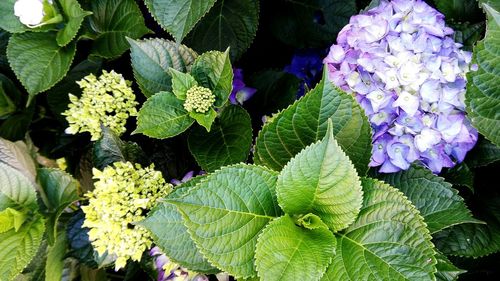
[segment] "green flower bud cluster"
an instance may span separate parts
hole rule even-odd
[[[193,112],[194,111],[198,113],[204,113],[208,111],[215,101],[215,96],[210,89],[200,86],[192,86],[186,93],[186,98],[183,105],[185,109],[189,112]]]
[[[128,117],[137,115],[135,96],[130,86],[131,82],[124,79],[122,75],[112,71],[111,72],[103,71],[103,73],[98,79],[92,74],[77,82],[83,92],[80,98],[69,93],[70,102],[69,109],[62,113],[66,118],[69,124],[66,133],[71,134],[75,134],[79,132],[90,132],[92,141],[98,140],[102,135],[101,124],[109,128],[117,134],[120,135],[126,131],[125,125]]]
[[[158,199],[167,195],[172,191],[172,185],[165,182],[160,172],[154,170],[154,165],[144,168],[139,165],[128,162],[116,162],[111,166],[106,167],[102,172],[94,168],[95,189],[85,195],[89,200],[89,205],[81,207],[85,215],[84,227],[90,228],[88,235],[95,250],[101,255],[107,251],[108,254],[116,257],[115,270],[125,267],[126,263],[129,258],[135,261],[140,261],[143,252],[151,247],[152,240],[148,231],[136,223],[144,219],[148,210],[152,208]]]

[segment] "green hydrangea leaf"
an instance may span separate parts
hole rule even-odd
[[[41,207],[41,211],[47,218],[47,238],[50,245],[53,245],[57,235],[57,226],[58,220],[63,211],[71,204],[79,199],[77,192],[79,184],[72,176],[61,170],[58,169],[42,168],[38,170],[38,179],[47,199],[44,206]]]
[[[137,128],[133,133],[141,133],[150,137],[163,139],[175,136],[185,131],[193,124],[194,120],[189,116],[189,112],[186,111],[183,106],[183,102],[175,97],[175,95],[169,92],[159,92],[147,100],[143,105],[138,114]]]
[[[454,265],[449,260],[446,256],[439,252],[438,253],[437,251],[435,256],[437,261],[436,267],[437,271],[435,275],[436,275],[436,280],[441,281],[452,281],[457,280],[458,276],[461,274],[467,272],[464,270],[460,269]]]
[[[446,19],[449,20],[461,21],[465,19],[471,21],[475,18],[481,18],[481,10],[476,0],[435,0],[434,2],[438,10],[445,15]]]
[[[0,280],[11,280],[21,272],[28,264],[35,255],[42,241],[45,227],[44,221],[40,215],[34,214],[30,220],[24,223],[18,231],[11,229],[6,232],[0,233],[0,260],[2,261],[0,264]]]
[[[65,46],[71,42],[76,36],[85,17],[93,13],[88,11],[83,10],[77,0],[60,0],[59,3],[61,7],[66,20],[65,26],[60,30],[58,31],[56,39],[59,46]]]
[[[75,54],[75,44],[70,44],[64,47],[60,47],[56,41],[56,33],[52,32],[37,33],[35,32],[27,32],[25,33],[12,35],[9,41],[7,49],[7,55],[11,68],[31,96],[35,95],[52,87],[65,76],[69,69]]]
[[[195,25],[210,9],[217,0],[207,0],[203,1],[191,0],[145,0],[146,5],[151,14],[160,25],[174,37],[177,42],[180,42],[190,31]]]
[[[475,146],[467,155],[465,161],[470,168],[475,168],[485,166],[495,162],[500,161],[500,147],[483,138],[478,140]]]
[[[363,111],[351,95],[344,92],[328,81],[325,72],[322,81],[311,91],[286,109],[273,116],[269,122],[264,125],[256,140],[254,158],[256,164],[263,165],[278,171],[282,169],[288,161],[304,148],[310,144],[319,140],[325,135],[328,119],[333,119],[333,133],[337,142],[349,157],[360,175],[364,175],[368,169],[371,152],[371,127]]]
[[[0,20],[0,29],[3,29],[11,33],[22,33],[31,29],[21,23],[18,17],[14,13],[14,5],[17,0],[2,0],[0,3],[0,18],[3,20]]]
[[[5,90],[3,85],[3,81],[0,80],[0,119],[3,119],[7,117],[16,111],[16,106]]]
[[[276,201],[275,188],[277,174],[263,167],[243,164],[225,167],[207,176],[194,188],[181,198],[167,198],[167,202],[176,205],[182,216],[189,233],[201,252],[210,263],[238,278],[248,278],[256,275],[254,263],[254,253],[258,235],[270,220],[282,214]]]
[[[181,72],[186,72],[190,70],[192,64],[197,56],[196,52],[185,46],[168,40],[160,39],[156,39],[136,40],[128,39],[131,49],[131,60],[135,78],[143,94],[147,97],[149,97],[161,91],[172,91],[171,76],[169,72],[169,68],[173,68]]]
[[[224,53],[217,51],[213,51],[207,52],[199,56],[194,62],[191,69],[191,74],[195,78],[199,85],[210,89],[216,98],[214,105],[216,107],[220,107],[226,103],[232,90],[233,72],[229,55],[229,48]]]
[[[97,0],[91,1],[92,15],[90,18],[90,25],[95,36],[91,51],[91,54],[101,57],[108,58],[114,58],[123,54],[129,47],[126,37],[137,39],[150,32],[150,31],[145,25],[143,16],[138,6],[134,0]]]
[[[45,268],[45,281],[58,281],[63,280],[63,273],[65,262],[64,262],[67,249],[68,245],[68,240],[65,231],[61,231],[58,235],[54,245],[48,247],[47,254],[47,258]]]
[[[478,70],[474,72],[472,71],[467,74],[466,108],[468,113],[468,116],[475,128],[495,145],[500,146],[500,95],[499,86],[497,82],[500,78],[500,13],[496,10],[487,4],[482,4],[488,16],[486,34],[484,39],[478,43],[474,49],[473,62],[478,64]]]
[[[27,208],[33,210],[37,208],[35,188],[32,182],[19,171],[3,163],[0,163],[0,211],[4,210],[8,208],[21,209]]]
[[[188,139],[189,149],[202,169],[208,172],[218,169],[223,166],[244,162],[247,158],[249,154],[252,141],[252,128],[250,116],[244,109],[238,106],[232,105],[225,108],[215,122],[210,132],[198,127],[193,128],[190,133]]]
[[[379,178],[402,191],[420,212],[428,226],[429,232],[435,233],[451,226],[464,223],[482,223],[473,218],[471,213],[465,204],[463,198],[458,195],[458,191],[442,178],[435,175],[427,169],[423,167],[413,165],[410,169],[396,173],[388,174],[380,174]]]
[[[11,208],[7,208],[4,210],[0,211],[0,233],[6,232],[7,231],[13,228],[17,232],[22,225],[26,220],[28,218],[26,213]]]
[[[93,161],[94,167],[101,170],[115,162],[123,161],[121,162],[129,161],[133,163],[137,163],[144,164],[145,167],[148,163],[142,160],[146,158],[146,156],[142,149],[136,143],[123,141],[111,130],[106,127],[102,127],[102,137],[94,143],[93,152]]]
[[[186,98],[186,92],[191,88],[198,85],[198,84],[194,78],[188,73],[184,73],[177,70],[173,68],[169,68],[169,73],[172,77],[172,91],[177,98],[181,100],[185,100]]]
[[[213,8],[198,22],[186,38],[187,44],[200,53],[212,50],[224,51],[231,46],[231,59],[238,59],[251,44],[256,34],[258,25],[259,13],[259,1],[251,0],[225,0],[223,1],[217,1]]]
[[[279,174],[276,188],[278,201],[285,213],[297,215],[311,213],[318,215],[334,233],[350,225],[356,218],[361,207],[363,194],[359,177],[353,165],[347,156],[338,145],[333,136],[333,126],[331,120],[328,121],[329,126],[325,136],[322,140],[307,147],[290,160]]]
[[[270,222],[259,236],[256,248],[256,265],[258,274],[261,281],[296,280],[299,275],[301,280],[320,280],[330,263],[335,252],[336,242],[334,235],[329,230],[326,225],[313,229],[307,229],[296,225],[293,219],[290,216],[286,215]]]
[[[451,168],[441,174],[445,179],[445,180],[453,185],[464,186],[468,188],[474,193],[474,178],[475,174],[464,161]]]
[[[186,227],[183,222],[182,217],[175,206],[166,202],[162,202],[150,211],[147,218],[139,223],[149,230],[153,237],[155,244],[160,247],[162,251],[173,261],[191,270],[206,273],[213,273],[218,272],[203,256],[196,247],[188,232]],[[177,198],[181,197],[188,191],[201,181],[204,177],[200,176],[192,179],[185,183],[176,187],[172,193],[168,195],[168,198]]]
[[[363,206],[356,221],[342,233],[337,235],[337,243],[336,254],[322,280],[406,280],[435,280],[436,264],[433,245],[430,241],[431,237],[424,221],[418,211],[404,195],[396,189],[382,182],[372,179],[365,179],[362,181],[364,196]]]
[[[211,127],[217,116],[217,112],[212,108],[210,108],[206,113],[190,112],[189,111],[189,116],[196,120],[197,123],[205,128],[206,132],[210,132],[211,131]]]

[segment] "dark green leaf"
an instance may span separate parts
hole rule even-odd
[[[436,267],[437,271],[435,275],[436,275],[436,280],[439,281],[452,281],[457,279],[459,275],[466,272],[465,270],[462,270],[453,265],[446,256],[439,252],[438,253],[437,251],[435,256],[437,261]]]
[[[17,112],[8,117],[0,126],[0,137],[7,139],[11,141],[16,141],[25,139],[31,123],[34,114],[35,108],[34,104],[31,104],[29,107],[20,112]]]
[[[194,26],[210,9],[214,4],[216,0],[206,0],[202,1],[194,0],[144,0],[150,12],[157,22],[174,37],[176,41],[180,42],[189,32]]]
[[[3,82],[4,81],[0,80],[0,119],[3,119],[7,117],[11,114],[16,111],[16,107],[14,103],[9,96],[3,86]]]
[[[91,27],[96,34],[95,40],[92,47],[91,53],[97,56],[108,58],[114,58],[123,54],[129,47],[126,37],[137,39],[141,37],[150,31],[145,25],[143,17],[141,12],[134,0],[96,0],[91,2],[93,15],[90,18]]]
[[[63,211],[71,204],[79,199],[77,192],[79,184],[72,176],[63,171],[56,169],[43,168],[38,170],[38,174],[37,176],[41,187],[45,194],[47,200],[45,203],[46,205],[41,207],[41,211],[47,218],[47,238],[50,245],[53,245],[57,236],[57,226],[59,218]]]
[[[500,147],[491,143],[491,142],[483,138],[481,138],[473,149],[467,155],[465,161],[470,167],[475,168],[485,166],[500,160]]]
[[[188,112],[183,108],[183,102],[175,97],[175,95],[169,92],[159,92],[147,100],[143,105],[138,114],[137,128],[133,133],[141,133],[147,136],[155,138],[167,138],[175,136],[185,131],[193,124],[194,120],[190,117]]]
[[[360,175],[366,174],[371,153],[371,127],[363,111],[351,95],[344,92],[335,86],[324,77],[322,81],[305,96],[286,109],[272,117],[270,121],[264,125],[257,138],[255,148],[254,159],[255,163],[264,165],[275,170],[281,170],[288,161],[306,146],[321,139],[325,134],[327,127],[327,121],[331,118],[334,124],[333,131],[335,138],[343,150],[350,158]]]
[[[75,54],[75,44],[70,44],[65,47],[60,47],[56,41],[56,33],[51,32],[45,33],[26,32],[21,34],[15,34],[11,36],[7,49],[7,54],[9,62],[16,75],[28,92],[32,96],[49,89],[62,79],[66,74],[69,69]]]
[[[54,245],[48,247],[47,258],[45,272],[45,281],[61,281],[63,276],[64,263],[65,255],[67,250],[68,244],[67,238],[65,232],[61,232],[57,235],[57,239]]]
[[[135,78],[143,94],[147,97],[149,97],[161,91],[171,91],[172,89],[169,68],[173,68],[181,72],[188,72],[197,55],[194,51],[184,45],[178,44],[169,40],[159,39],[149,39],[139,41],[128,39],[131,49],[131,60]]]
[[[64,14],[66,23],[62,29],[58,31],[56,39],[59,46],[65,46],[71,42],[75,38],[82,23],[84,18],[93,13],[83,10],[77,0],[58,0]]]
[[[390,174],[380,174],[379,178],[402,191],[421,213],[425,220],[431,233],[435,233],[451,226],[466,223],[482,223],[473,218],[471,213],[465,204],[463,198],[458,195],[458,191],[452,188],[451,184],[444,181],[444,179],[433,174],[428,169],[417,166],[413,166],[408,170]]]
[[[244,162],[248,157],[252,140],[252,133],[251,120],[249,114],[241,107],[232,105],[225,108],[215,122],[210,132],[206,132],[206,130],[200,127],[193,128],[189,135],[188,141],[189,149],[202,169],[208,172],[218,169],[223,166]]]
[[[231,59],[238,59],[250,45],[255,37],[257,31],[259,15],[259,1],[253,0],[219,0],[215,5],[198,23],[186,39],[187,44],[200,53],[212,50],[224,51],[231,46]]]
[[[471,19],[481,17],[481,10],[479,7],[477,0],[434,0],[436,7],[440,12],[444,14],[447,20],[452,19],[458,21],[462,21],[466,19],[471,22]]]
[[[448,170],[444,173],[442,175],[446,180],[448,182],[454,185],[464,186],[468,188],[473,192],[474,192],[474,174],[466,163],[461,163],[459,164],[458,164],[454,167]]]

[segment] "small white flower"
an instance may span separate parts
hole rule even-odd
[[[29,27],[33,27],[42,23],[44,16],[45,16],[43,0],[18,0],[14,5],[14,14],[19,18],[21,22]],[[49,1],[50,4],[53,1]]]

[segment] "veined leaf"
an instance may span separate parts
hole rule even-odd
[[[480,41],[474,49],[473,62],[478,64],[478,71],[467,73],[467,82],[466,103],[468,115],[473,125],[482,134],[496,145],[500,147],[500,94],[499,87],[497,82],[500,78],[500,13],[496,10],[487,4],[482,4],[488,16],[486,34],[484,40]]]
[[[207,13],[217,0],[206,0],[202,1],[194,0],[145,0],[148,9],[158,23],[175,38],[177,42],[183,41],[183,39],[200,19]]]
[[[77,0],[60,0],[59,2],[67,21],[62,29],[58,31],[56,39],[59,46],[65,46],[71,42],[76,36],[85,17],[92,14],[91,12],[83,10]]]
[[[382,182],[372,179],[363,179],[364,203],[357,220],[342,233],[337,235],[337,250],[332,262],[322,280],[353,280],[357,281],[366,280],[435,280],[434,274],[436,271],[434,253],[431,237],[422,218],[415,207],[396,189]]]
[[[429,232],[434,233],[454,225],[465,223],[482,223],[473,218],[471,213],[465,204],[463,198],[460,197],[457,190],[453,189],[451,184],[444,181],[444,179],[433,174],[428,169],[417,166],[413,166],[408,170],[390,174],[380,174],[379,178],[402,191],[420,212],[428,226]]]
[[[207,52],[197,57],[192,66],[191,70],[191,74],[195,78],[199,85],[210,89],[216,98],[214,105],[216,107],[220,107],[226,103],[232,90],[233,72],[229,55],[229,48],[224,53],[217,51],[213,51]]]
[[[311,213],[318,215],[333,232],[339,231],[350,225],[355,219],[361,207],[363,194],[359,177],[354,167],[349,159],[338,145],[333,136],[331,119],[329,120],[326,135],[322,140],[307,147],[290,160],[278,176],[277,187],[277,196],[279,204],[287,214],[293,214],[297,215]]]
[[[43,168],[38,170],[38,179],[47,199],[48,205],[41,208],[42,213],[47,217],[47,238],[50,245],[53,245],[57,235],[57,222],[64,209],[74,202],[78,200],[79,198],[77,191],[79,184],[72,176],[63,171],[56,169]]]
[[[259,15],[259,1],[251,0],[225,0],[223,1],[218,1],[214,6],[195,26],[186,39],[187,44],[199,52],[204,52],[212,50],[224,51],[231,46],[231,59],[238,59],[250,45],[255,37],[257,31]]]
[[[459,275],[466,272],[466,271],[458,268],[450,262],[448,258],[440,252],[436,252],[436,255],[435,255],[437,262],[436,266],[437,270],[436,274],[436,280],[441,281],[453,281],[457,279]]]
[[[188,73],[184,73],[177,70],[173,68],[169,68],[169,73],[172,77],[172,91],[177,98],[181,100],[185,100],[186,98],[186,92],[193,87],[198,85],[198,84],[194,78]]]
[[[147,97],[149,97],[161,91],[171,91],[171,77],[168,70],[170,67],[182,72],[186,72],[190,70],[192,64],[197,56],[196,52],[185,46],[171,41],[157,38],[157,39],[136,40],[128,39],[131,49],[131,60],[135,78],[143,94]]]
[[[29,222],[25,222],[17,232],[13,229],[3,233],[0,233],[0,260],[2,261],[0,264],[0,280],[11,280],[23,270],[28,264],[36,253],[41,243],[45,227],[44,226],[44,221],[40,215],[37,214],[33,216]]]
[[[35,188],[31,182],[19,171],[0,162],[0,211],[10,207],[15,208],[24,208],[37,209]]]
[[[150,211],[147,218],[139,223],[151,232],[155,243],[171,260],[187,268],[198,272],[211,273],[218,272],[203,256],[196,247],[188,232],[186,227],[183,222],[182,217],[175,206],[166,202],[162,202]],[[177,198],[181,197],[188,191],[201,181],[205,177],[196,177],[181,185],[176,187],[172,193],[168,195],[168,198]]]
[[[302,98],[286,109],[272,117],[270,122],[265,124],[259,134],[255,146],[254,160],[256,164],[264,165],[275,170],[281,170],[290,159],[308,145],[321,139],[325,134],[327,127],[327,121],[331,118],[333,122],[333,133],[338,143],[354,164],[360,175],[366,174],[371,153],[371,127],[363,111],[351,95],[345,93],[330,82],[324,76],[321,82],[311,91]]]
[[[27,178],[34,183],[36,175],[36,170],[35,163],[31,155],[28,147],[25,143],[21,141],[13,142],[0,138],[0,162],[6,165],[11,167],[20,172]]]
[[[257,236],[270,220],[282,214],[276,201],[275,188],[277,174],[263,167],[243,164],[233,166],[225,167],[205,177],[196,187],[191,189],[186,195],[180,198],[170,198],[166,201],[176,205],[182,216],[192,238],[201,252],[210,263],[238,278],[246,278],[255,276],[254,255]]]
[[[22,225],[26,220],[28,218],[26,213],[21,211],[21,212],[15,209],[9,208],[7,208],[1,211],[0,212],[0,233],[6,232],[7,231],[13,228],[16,232],[17,232]]]
[[[138,114],[137,128],[133,133],[141,133],[150,137],[157,138],[167,138],[175,136],[185,131],[194,123],[194,119],[189,116],[189,112],[186,111],[183,106],[183,102],[175,97],[175,95],[169,92],[159,92],[147,100],[143,105]]]
[[[138,6],[134,0],[96,0],[91,1],[93,14],[90,18],[90,24],[93,30],[97,34],[90,53],[94,55],[106,58],[113,58],[122,55],[129,47],[126,37],[137,39],[151,31],[145,25],[143,16]]]
[[[69,69],[75,54],[75,44],[70,44],[64,47],[60,47],[56,41],[56,33],[52,32],[28,32],[24,33],[11,35],[7,49],[7,55],[11,68],[31,96],[35,95],[52,87],[64,77]]]
[[[475,146],[467,155],[465,161],[470,167],[475,168],[485,166],[500,160],[500,147],[493,144],[489,141],[485,139],[480,139]]]
[[[188,141],[189,149],[202,169],[208,172],[213,171],[223,166],[244,162],[247,158],[249,154],[252,141],[252,129],[250,116],[242,107],[232,105],[225,108],[215,122],[210,132],[206,132],[205,129],[198,127],[193,128],[189,135]]]
[[[256,248],[256,267],[261,281],[297,280],[300,275],[300,280],[307,280],[309,281],[320,280],[330,263],[332,258],[335,253],[336,240],[333,234],[326,225],[312,229],[308,229],[298,226],[290,216],[286,215],[269,223],[259,236]]]

